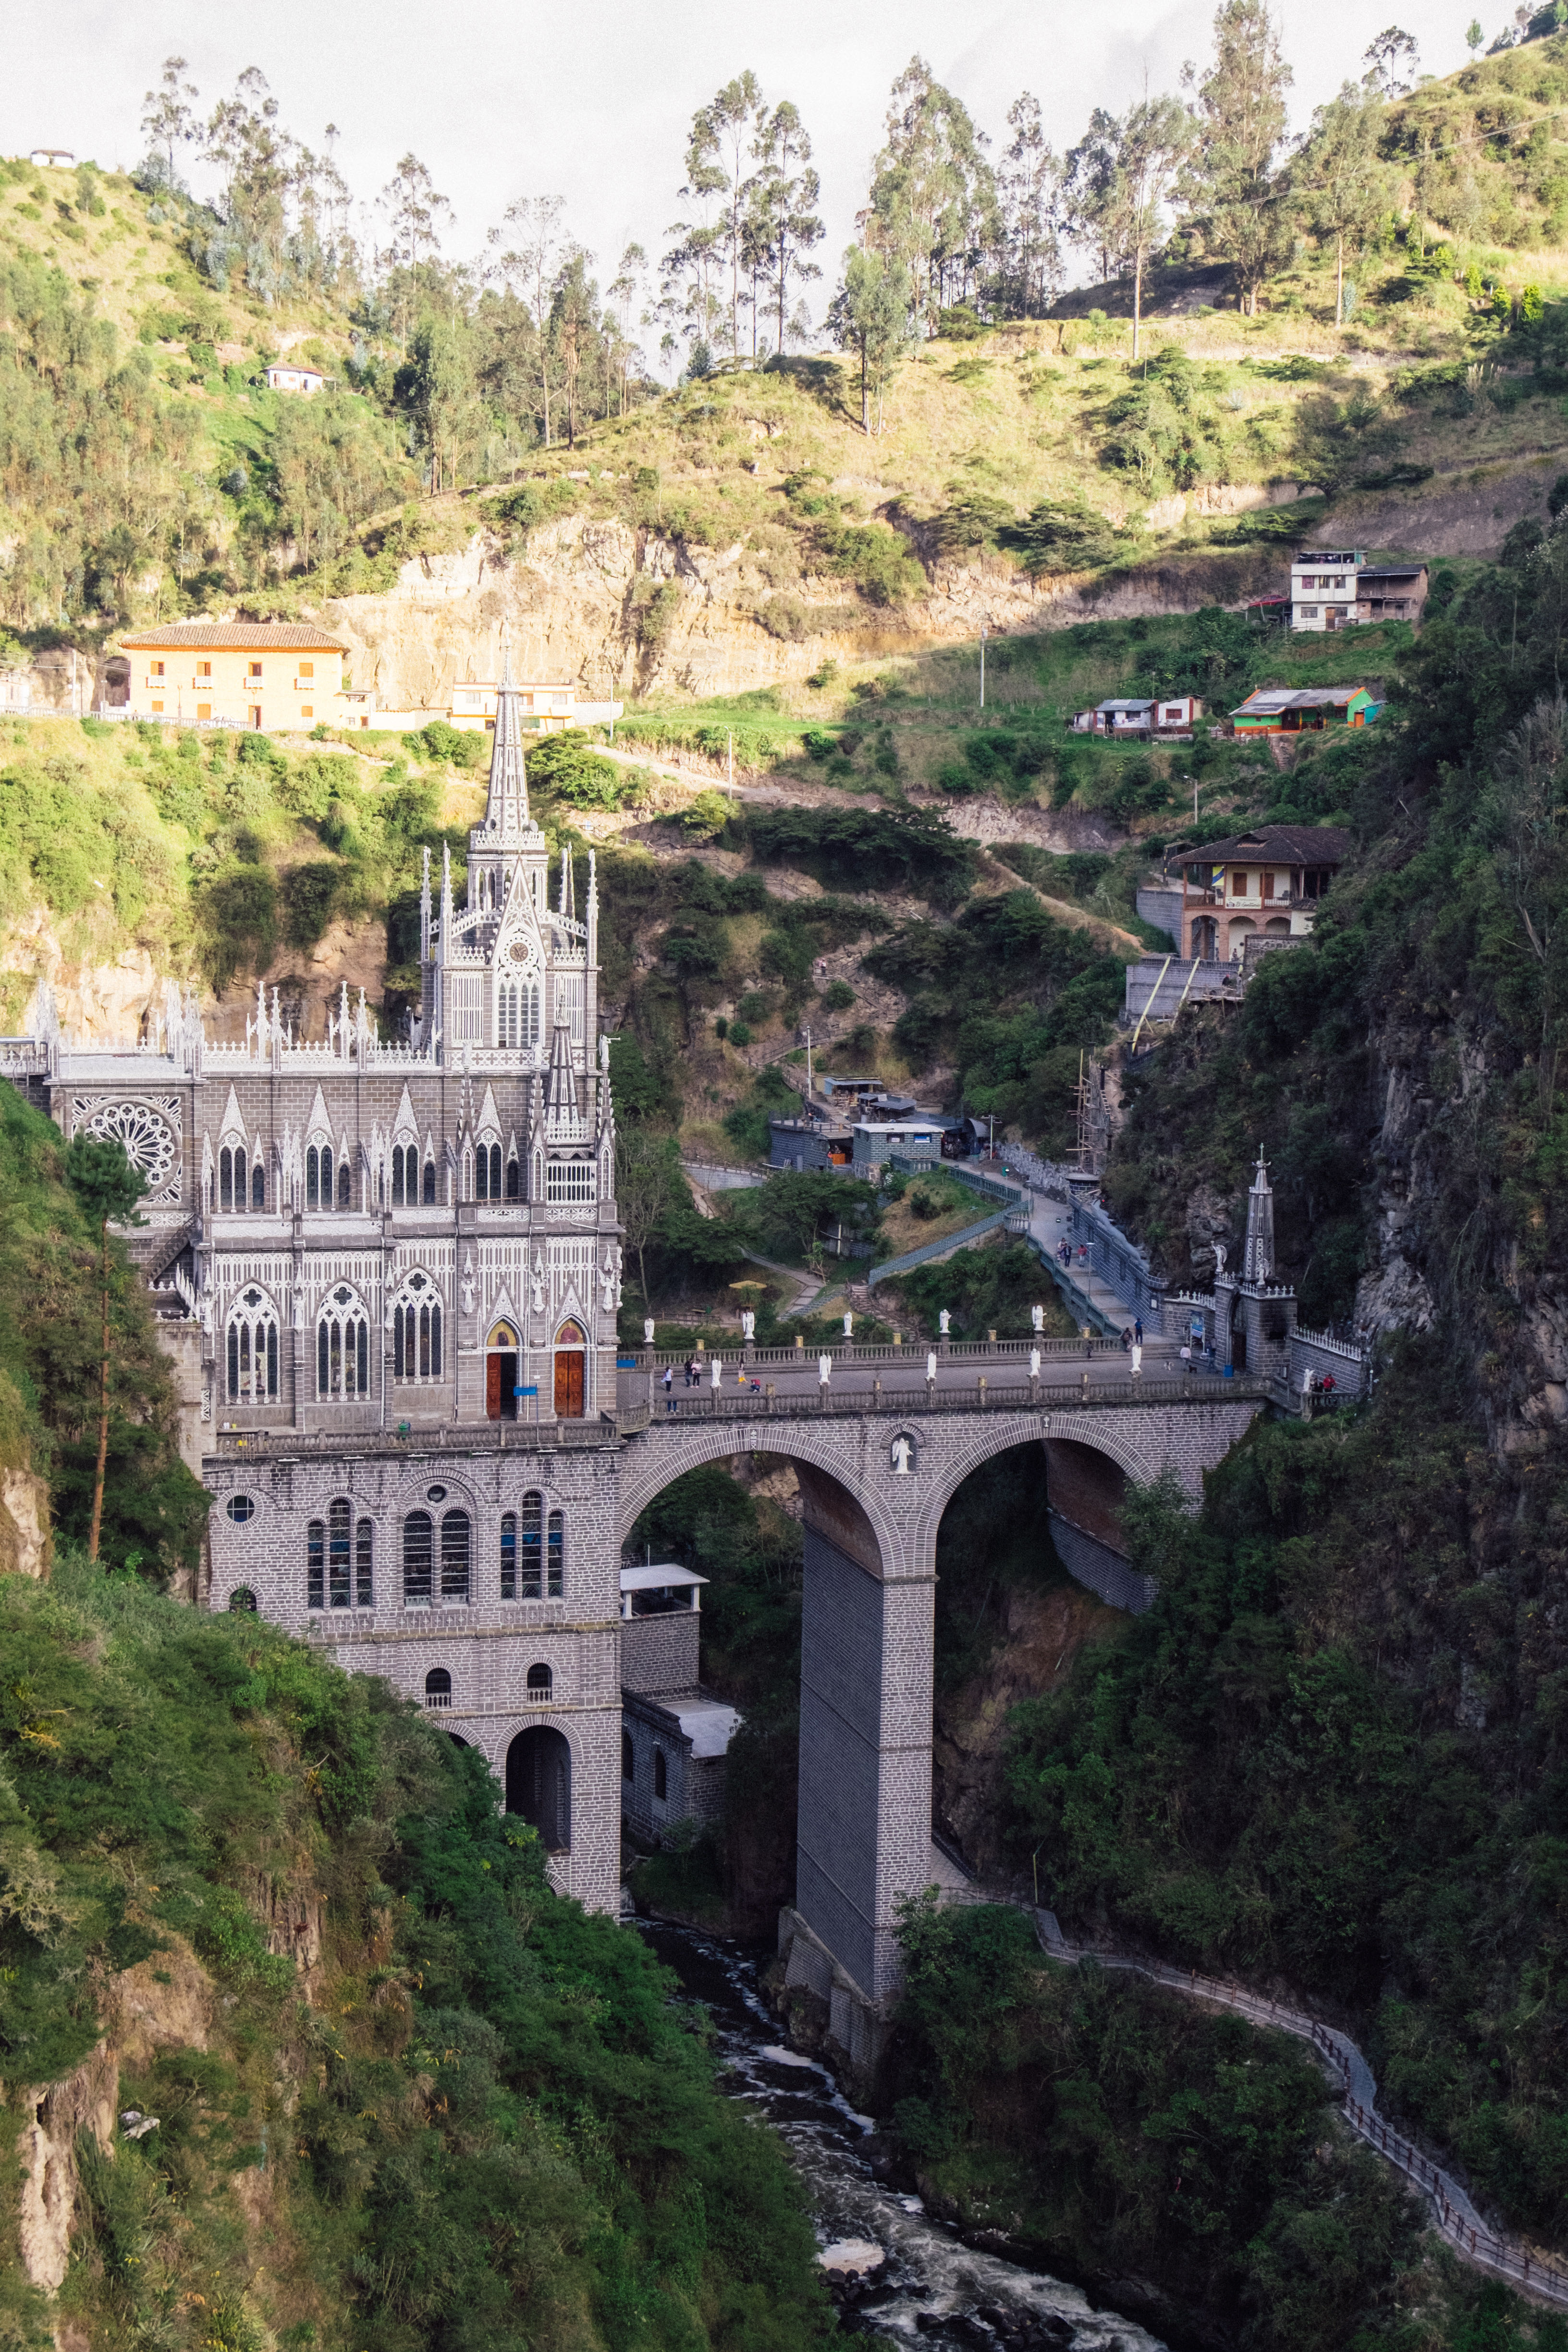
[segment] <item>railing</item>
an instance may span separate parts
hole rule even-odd
[[[394,1456],[413,1452],[437,1452],[447,1454],[554,1446],[591,1448],[611,1444],[647,1426],[647,1407],[640,1406],[582,1420],[500,1421],[474,1423],[410,1424],[389,1428],[308,1432],[281,1427],[216,1432],[203,1449],[222,1458],[334,1455],[351,1449],[356,1456]]]
[[[625,1351],[626,1368],[658,1372],[668,1366],[679,1371],[690,1360],[706,1370],[716,1359],[729,1370],[773,1368],[815,1369],[818,1356],[827,1353],[838,1366],[920,1363],[927,1350],[927,1342],[916,1341],[907,1345],[842,1343],[823,1346],[691,1348],[687,1349],[645,1349]],[[983,1342],[932,1341],[931,1348],[944,1366],[983,1366],[997,1360],[1025,1360],[1035,1348],[1047,1356],[1084,1358],[1086,1344],[1080,1336],[1070,1339],[1027,1338]],[[1104,1353],[1104,1342],[1093,1342],[1096,1353]]]
[[[1004,1208],[975,1223],[937,1239],[873,1266],[868,1276],[868,1286],[871,1286],[977,1241],[1006,1222],[1012,1212]]]
[[[869,1390],[837,1391],[830,1382],[818,1384],[816,1395],[749,1391],[670,1390],[661,1413],[657,1398],[651,1405],[651,1419],[756,1421],[860,1416],[868,1413],[969,1412],[978,1410],[1054,1411],[1090,1405],[1210,1404],[1272,1398],[1272,1385],[1264,1378],[1241,1376],[1227,1380],[1198,1374],[1175,1379],[1125,1375],[1113,1383],[1094,1380],[1087,1370],[1076,1384],[1041,1379],[1003,1383],[980,1374],[973,1388],[943,1388],[928,1381],[921,1388],[883,1388],[878,1379]]]
[[[1111,1950],[1068,1944],[1050,1911],[1035,1910],[1036,1930],[1043,1949],[1051,1957],[1073,1964],[1090,1959],[1101,1966],[1137,1974],[1185,1996],[1223,2007],[1309,2042],[1338,2074],[1344,2091],[1343,2114],[1352,2131],[1402,2172],[1429,2201],[1438,2231],[1467,2262],[1510,2281],[1529,2294],[1568,2307],[1568,2269],[1489,2229],[1457,2180],[1384,2121],[1377,2113],[1375,2079],[1361,2050],[1343,2032],[1230,1981],[1208,1978]],[[976,1900],[966,1889],[963,1899]]]

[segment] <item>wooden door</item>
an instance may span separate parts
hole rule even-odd
[[[578,1418],[583,1416],[584,1406],[584,1355],[582,1350],[560,1350],[554,1356],[554,1406],[556,1418]]]
[[[501,1357],[492,1351],[487,1356],[486,1373],[486,1404],[487,1417],[498,1420],[501,1415]]]

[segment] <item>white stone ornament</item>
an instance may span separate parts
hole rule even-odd
[[[1216,1241],[1213,1245],[1215,1257],[1215,1271],[1216,1278],[1224,1274],[1226,1270],[1227,1251],[1226,1244]]]
[[[653,1318],[646,1318],[643,1327],[645,1344],[651,1349],[654,1345],[656,1335],[656,1324]]]
[[[544,1270],[542,1257],[536,1251],[531,1276],[531,1307],[534,1315],[542,1315],[544,1311]]]
[[[853,1312],[846,1311],[843,1317],[843,1326],[846,1340],[851,1340],[853,1337],[854,1318]]]
[[[900,1433],[893,1441],[889,1450],[889,1461],[894,1475],[903,1476],[910,1475],[915,1461],[915,1450],[912,1441],[907,1433]]]
[[[749,1344],[753,1340],[755,1329],[755,1315],[752,1309],[744,1309],[742,1315],[742,1331],[744,1341]]]
[[[1037,1336],[1043,1333],[1044,1311],[1043,1305],[1036,1304],[1031,1310],[1031,1318],[1033,1330]]]
[[[465,1256],[461,1286],[462,1310],[466,1314],[470,1314],[474,1311],[476,1290],[471,1253]]]
[[[938,1360],[935,1351],[928,1352],[926,1362],[926,1378],[928,1382],[934,1382],[937,1375]]]
[[[939,1312],[939,1330],[942,1336],[945,1338],[950,1334],[950,1310],[943,1309]]]

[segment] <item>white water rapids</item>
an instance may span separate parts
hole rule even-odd
[[[642,1922],[639,1927],[658,1957],[679,1977],[686,1995],[709,2010],[724,2073],[722,2087],[754,2106],[782,2137],[806,2186],[820,2246],[834,2256],[838,2273],[858,2272],[869,2283],[843,2315],[847,2329],[947,2352],[987,2344],[1026,2352],[1164,2352],[1158,2339],[1120,2314],[1099,2309],[1076,2287],[968,2244],[912,2195],[900,2193],[877,2179],[867,2152],[874,2125],[848,2104],[825,2068],[780,2042],[778,2024],[757,1989],[763,1957],[734,1942],[661,1922]]]

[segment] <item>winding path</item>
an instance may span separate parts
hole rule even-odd
[[[1089,1959],[1101,1967],[1132,1972],[1184,1996],[1238,2012],[1256,2023],[1279,2029],[1307,2041],[1344,2089],[1343,2116],[1352,2131],[1399,2170],[1426,2198],[1439,2232],[1467,2263],[1502,2278],[1524,2294],[1555,2306],[1568,2308],[1568,2270],[1489,2229],[1457,2180],[1417,2149],[1377,2114],[1375,2080],[1364,2056],[1348,2036],[1313,2018],[1224,1980],[1206,1978],[1112,1949],[1068,1943],[1052,1912],[1039,1908],[1032,1913],[1040,1945],[1049,1958],[1071,1964]]]

